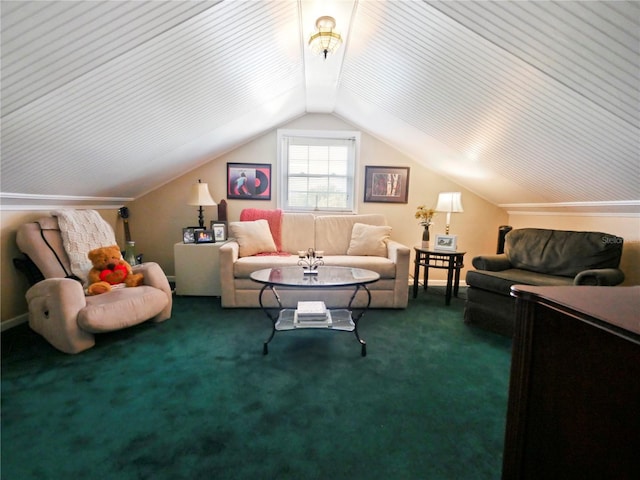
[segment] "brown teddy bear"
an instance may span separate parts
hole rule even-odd
[[[139,273],[134,274],[129,263],[122,258],[120,250],[117,245],[103,247],[92,250],[87,254],[94,267],[88,272],[88,280],[89,286],[86,291],[90,295],[96,295],[108,292],[112,289],[112,285],[117,285],[123,283],[128,287],[135,287],[143,284],[143,274]]]

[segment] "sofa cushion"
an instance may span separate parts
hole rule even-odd
[[[238,222],[230,222],[229,227],[231,234],[236,240],[239,246],[239,256],[243,257],[255,255],[259,253],[271,253],[278,252],[270,230],[268,221],[264,219],[254,221]]]
[[[396,265],[393,261],[386,257],[370,256],[333,255],[335,256],[325,257],[325,265],[332,266],[340,266],[367,269],[378,273],[382,279],[396,279]]]
[[[526,228],[513,230],[505,236],[505,253],[513,267],[534,272],[573,277],[583,270],[598,268],[614,268],[618,267],[622,250],[622,238],[599,232],[582,232]]]
[[[382,279],[394,279],[396,275],[396,264],[389,259],[385,257],[336,255],[338,256],[325,256],[323,259],[326,266],[340,266],[347,267],[362,268],[374,271],[380,275]],[[252,272],[262,269],[286,266],[297,266],[298,256],[253,256],[240,258],[234,263],[234,267],[233,274],[235,279],[248,278]]]
[[[518,269],[510,269],[499,271],[485,271],[471,270],[466,273],[466,282],[467,286],[493,292],[504,295],[509,296],[511,287],[516,284],[534,285],[541,286],[560,286],[573,285],[573,278],[546,274]]]
[[[350,245],[353,227],[354,223],[383,226],[387,224],[384,216],[379,214],[364,214],[362,215],[337,215],[317,216],[315,219],[315,249],[323,251],[325,255],[346,255]]]
[[[386,242],[391,236],[391,226],[376,226],[359,223],[355,223],[353,226],[350,244],[346,255],[361,256],[387,256],[387,246]]]
[[[293,253],[313,247],[315,247],[315,216],[311,213],[291,213],[287,212],[283,214],[282,223],[282,250],[286,252]]]
[[[281,209],[274,209],[270,210],[251,208],[246,208],[241,211],[240,216],[240,221],[253,221],[262,219],[267,220],[276,249],[280,251],[282,247],[282,217],[283,213]]]

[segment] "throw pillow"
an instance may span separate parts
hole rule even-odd
[[[387,246],[386,242],[390,237],[392,228],[389,226],[378,226],[356,223],[353,226],[351,239],[349,247],[347,251],[347,255],[372,256],[387,256]]]
[[[231,234],[239,244],[239,257],[251,256],[260,253],[272,253],[277,251],[267,220],[262,219],[254,221],[230,222],[229,227]]]

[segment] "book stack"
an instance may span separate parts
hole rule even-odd
[[[294,322],[295,323],[301,326],[325,326],[331,323],[330,313],[322,301],[300,301],[297,305]]]

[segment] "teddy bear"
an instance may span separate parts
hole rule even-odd
[[[143,283],[143,274],[139,273],[133,273],[131,265],[122,258],[121,251],[117,245],[102,247],[88,251],[88,257],[93,266],[88,275],[88,283],[87,294],[92,295],[96,295],[108,292],[112,289],[112,285],[124,284],[128,287],[136,287]]]

